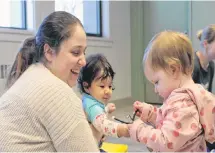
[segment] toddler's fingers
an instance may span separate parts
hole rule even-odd
[[[138,112],[141,112],[142,108],[143,107],[139,105],[135,105],[134,107],[133,105],[133,109],[134,111],[138,110]]]
[[[136,101],[135,100],[134,105],[140,105],[142,103],[140,101]]]
[[[141,115],[139,111],[138,113],[137,111],[136,116],[140,117]]]

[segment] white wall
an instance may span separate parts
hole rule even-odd
[[[88,44],[89,46],[87,50],[87,54],[97,53],[97,52],[105,54],[108,59],[112,65],[116,73],[115,81],[114,81],[116,89],[113,94],[113,100],[121,99],[126,98],[131,96],[131,60],[130,56],[131,52],[130,37],[130,1],[124,2],[120,2],[110,1],[105,3],[110,5],[106,9],[109,7],[109,15],[107,14],[108,12],[106,10],[104,16],[107,20],[105,22],[104,29],[106,29],[105,34],[107,38],[98,39],[94,38],[88,38]],[[22,31],[10,30],[6,31],[1,29],[0,34],[0,44],[1,48],[0,57],[0,64],[9,64],[11,65],[16,55],[21,42],[27,37],[32,36],[34,32]],[[54,11],[54,1],[36,1],[35,6],[35,23],[36,30],[45,16]],[[2,92],[4,80],[0,80],[0,92]]]
[[[131,97],[131,60],[130,56],[131,52],[130,41],[130,2],[128,1],[124,2],[116,1],[110,1],[109,4],[109,16],[109,29],[109,37],[111,38],[107,39],[101,40],[102,42],[100,44],[96,42],[96,45],[94,42],[90,42],[90,45],[87,51],[89,54],[98,52],[100,53],[104,53],[112,65],[116,73],[115,81],[114,82],[116,88],[114,91],[113,96],[113,100]]]
[[[142,65],[142,59],[144,51],[147,46],[149,42],[155,34],[164,30],[174,30],[183,32],[188,31],[188,1],[142,1],[143,2],[131,1],[132,14],[131,19],[136,22],[131,23],[132,31],[132,40],[134,39],[134,42],[132,41],[132,49],[135,48],[135,50],[132,55],[132,72],[137,71],[138,77],[132,73],[132,98],[150,103],[157,103],[161,102],[158,96],[154,91],[154,86],[145,78]],[[138,43],[135,43],[137,39]]]
[[[215,24],[215,20],[214,16],[215,12],[215,2],[213,1],[164,1],[137,1],[139,2],[132,1],[131,4],[133,12],[136,12],[131,16],[131,20],[137,20],[131,25],[132,29],[132,34],[133,38],[138,38],[138,41],[142,40],[142,43],[132,43],[131,47],[136,49],[134,53],[133,51],[132,58],[132,72],[139,71],[142,60],[137,57],[142,56],[145,48],[149,41],[155,33],[167,29],[175,30],[183,32],[187,31],[193,43],[193,47],[197,50],[199,49],[199,42],[196,37],[196,32],[200,29],[210,24]],[[132,75],[132,98],[152,103],[156,103],[160,101],[154,92],[153,86],[143,77],[137,77],[136,75]],[[213,93],[215,93],[215,78],[213,84]],[[142,29],[139,28],[142,26]],[[134,32],[136,35],[135,37]]]
[[[197,31],[201,29],[210,24],[215,24],[215,20],[214,16],[215,12],[214,6],[215,8],[215,1],[210,1],[206,2],[200,1],[192,1],[191,5],[192,13],[192,18],[191,16],[192,24],[192,35],[191,40],[192,38],[193,45],[196,50],[200,49],[199,41],[196,36]]]

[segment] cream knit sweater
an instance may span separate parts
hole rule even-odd
[[[82,102],[68,85],[56,77],[47,69],[41,64],[36,64],[29,67],[10,89],[0,98],[0,152],[36,152],[40,151],[45,152],[53,152],[57,151],[62,152],[98,152],[97,144],[93,137],[93,135],[85,116],[82,107]]]

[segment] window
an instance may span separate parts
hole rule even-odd
[[[3,28],[8,28],[23,29],[27,29],[26,9],[26,1],[24,0],[0,0],[0,27]]]
[[[58,11],[66,11],[74,15],[79,18],[83,25],[86,31],[88,36],[94,36],[101,37],[102,35],[102,27],[101,4],[102,2],[99,0],[92,1],[78,0],[55,0],[55,10]]]

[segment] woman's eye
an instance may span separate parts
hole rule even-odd
[[[104,88],[104,86],[99,86],[102,88]]]

